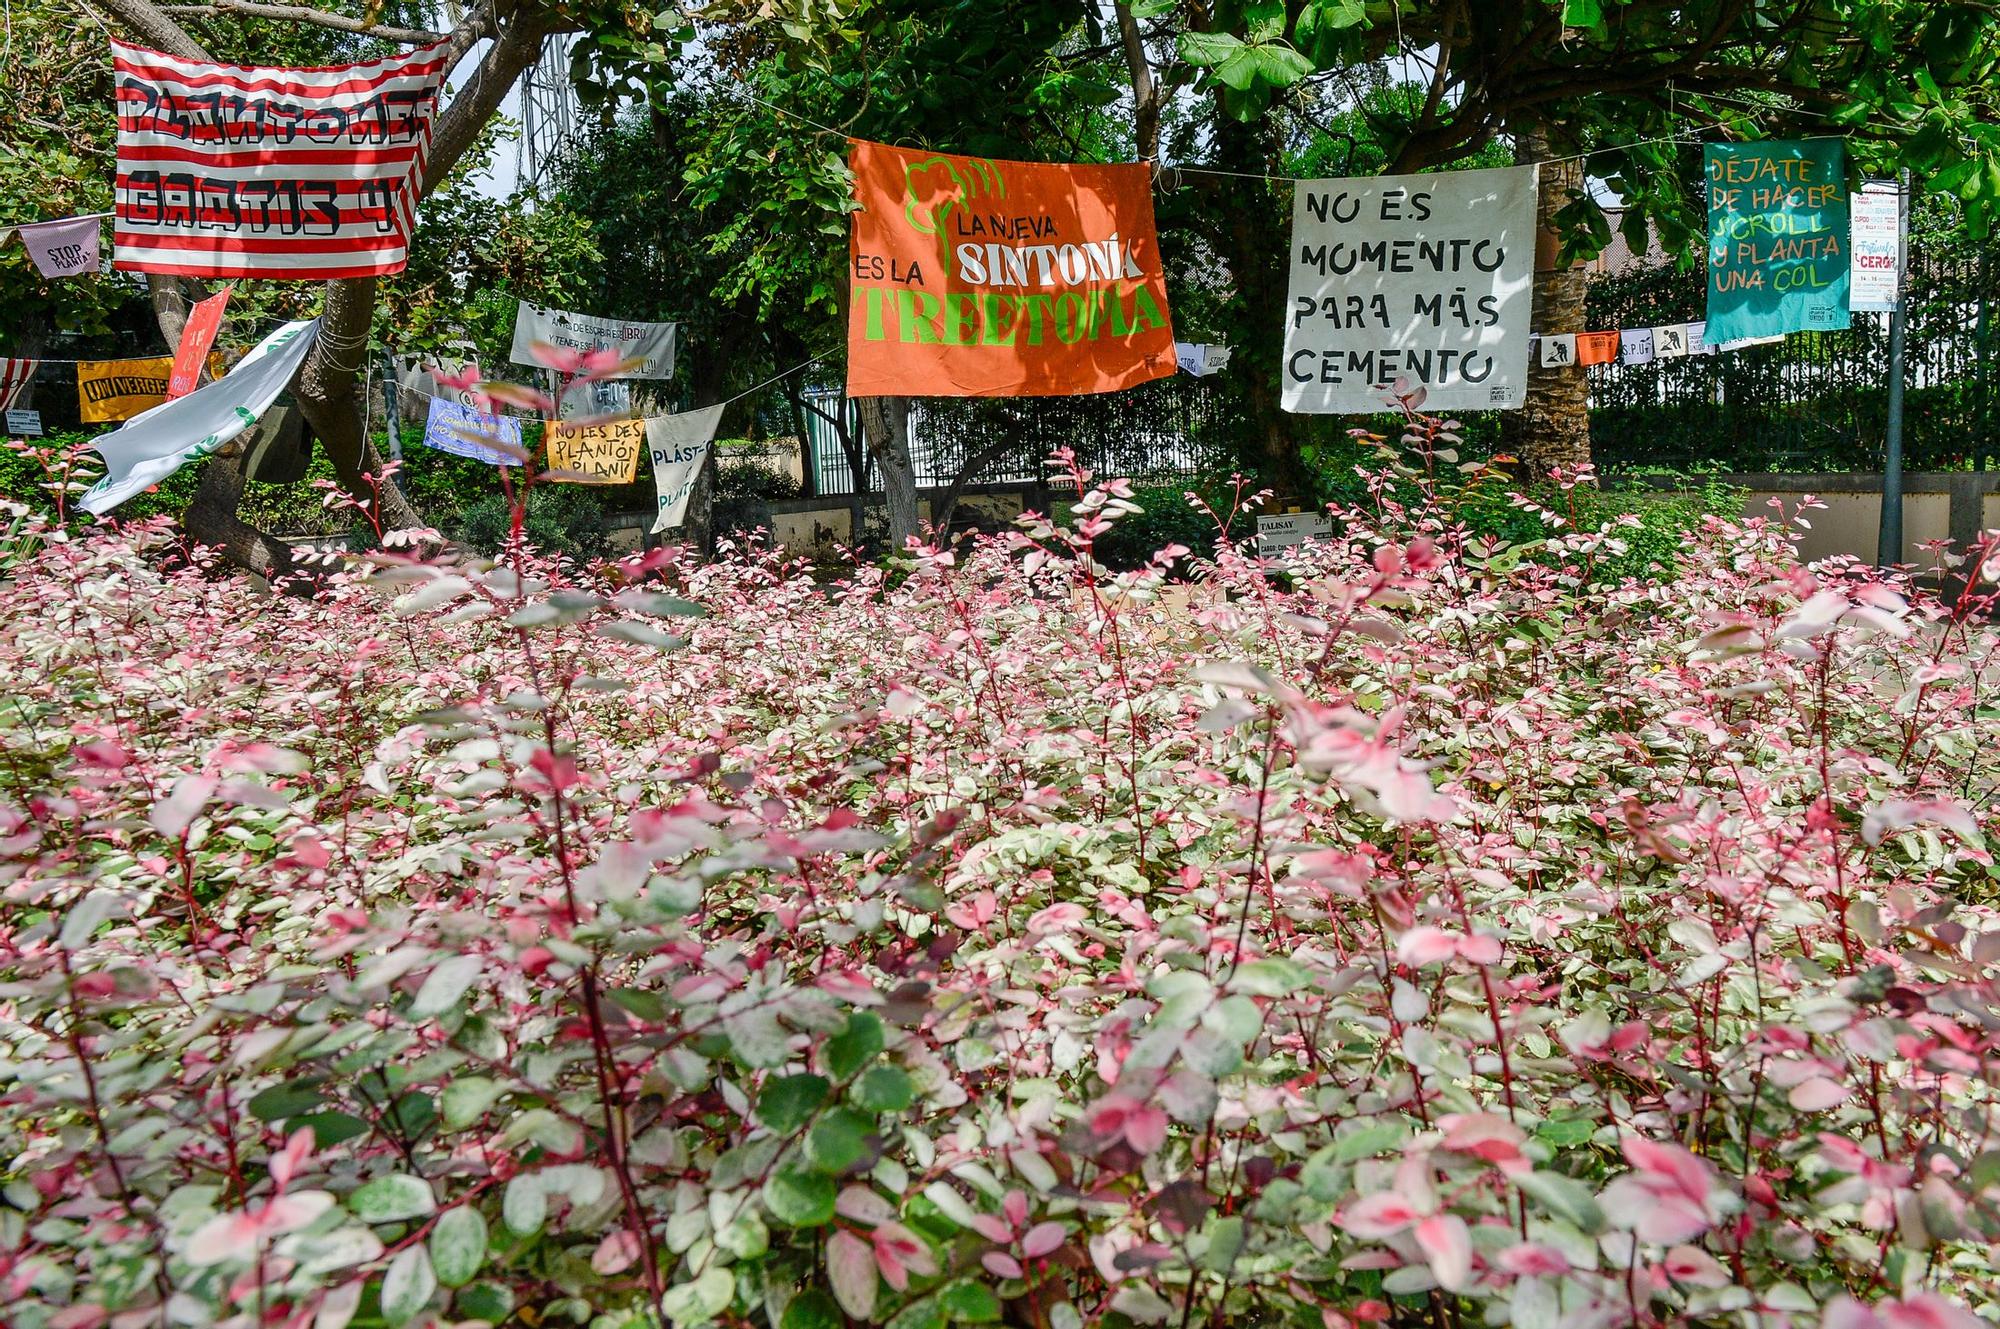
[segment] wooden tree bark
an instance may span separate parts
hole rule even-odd
[[[394,485],[371,486],[367,477],[379,474],[383,463],[367,434],[363,369],[378,287],[373,277],[326,282],[320,337],[293,386],[302,412],[331,459],[341,484],[387,530],[423,526],[423,519]],[[472,8],[447,37],[447,57],[454,62],[483,37],[494,37],[474,76],[436,120],[421,197],[446,176],[498,110],[509,89],[536,59],[552,27],[540,13],[517,11],[510,26],[498,31],[493,11],[483,6]],[[244,485],[240,447],[211,457],[183,523],[195,540],[219,546],[238,567],[267,578],[280,577],[293,567],[288,547],[243,522],[235,512]],[[140,40],[166,53],[207,61],[214,58],[151,0],[104,0],[105,7]],[[188,301],[199,293],[194,284],[156,276],[150,280],[157,321],[168,344],[177,345]]]
[[[909,399],[901,397],[867,397],[857,399],[869,454],[882,475],[890,545],[893,551],[901,551],[909,539],[919,533],[920,522],[916,482],[909,447]]]
[[[1562,262],[1556,215],[1584,189],[1581,161],[1550,161],[1557,153],[1540,125],[1516,131],[1516,160],[1541,163],[1536,222],[1536,247],[1532,326],[1542,334],[1585,331],[1587,274],[1583,264]],[[1574,470],[1591,461],[1587,377],[1580,366],[1543,367],[1538,354],[1530,364],[1525,407],[1505,419],[1502,436],[1509,449],[1534,476],[1545,476],[1555,469]]]

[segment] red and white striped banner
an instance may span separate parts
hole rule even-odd
[[[22,389],[34,378],[40,362],[33,359],[0,358],[0,411],[12,408]]]
[[[113,40],[118,118],[115,234],[117,268],[198,277],[319,280],[386,274],[402,271],[447,59],[442,43],[376,61],[321,68],[252,67],[187,60]]]

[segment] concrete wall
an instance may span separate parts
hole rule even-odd
[[[1744,516],[1773,516],[1772,499],[1782,500],[1787,519],[1808,494],[1827,506],[1805,515],[1811,527],[1802,535],[1801,552],[1809,561],[1844,554],[1872,563],[1876,559],[1882,507],[1882,476],[1870,473],[1781,475],[1762,473],[1718,476],[1721,482],[1747,491]],[[1983,529],[2000,528],[2000,473],[1946,472],[1905,473],[1903,561],[1929,566],[1934,560],[1919,546],[1946,538],[1961,546],[1969,545]],[[1672,487],[1672,480],[1647,481],[1656,487]]]

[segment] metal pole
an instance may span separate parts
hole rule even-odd
[[[1909,283],[1908,252],[1909,172],[1899,172],[1898,227],[1898,283],[1896,303],[1891,313],[1889,340],[1889,374],[1881,518],[1878,542],[1878,566],[1889,567],[1903,560],[1904,545],[1903,438],[1905,334]]]

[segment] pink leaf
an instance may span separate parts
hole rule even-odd
[[[877,1193],[864,1186],[848,1186],[841,1191],[836,1200],[836,1212],[856,1222],[872,1226],[888,1222],[896,1215],[892,1205]]]
[[[1124,1136],[1133,1148],[1142,1154],[1150,1154],[1158,1150],[1165,1141],[1169,1119],[1163,1109],[1151,1105],[1132,1108],[1125,1121]]]
[[[873,1245],[852,1232],[842,1229],[828,1240],[825,1256],[830,1285],[841,1307],[854,1319],[865,1320],[871,1318],[877,1295],[877,1265]]]
[[[1458,1291],[1466,1286],[1471,1274],[1472,1250],[1469,1231],[1463,1220],[1452,1214],[1436,1214],[1420,1220],[1414,1228],[1414,1241],[1424,1254],[1439,1285],[1448,1291]]]
[[[1046,1221],[1030,1229],[1022,1238],[1021,1247],[1024,1254],[1031,1258],[1039,1258],[1058,1248],[1066,1238],[1066,1230],[1060,1222]]]
[[[598,1245],[591,1258],[592,1270],[602,1275],[616,1274],[630,1267],[639,1258],[640,1246],[637,1237],[628,1229],[621,1228],[608,1234]]]
[[[997,1277],[1018,1279],[1024,1277],[1024,1270],[1020,1263],[1011,1256],[1001,1251],[988,1251],[981,1256],[981,1264]]]
[[[1796,1085],[1790,1090],[1787,1097],[1791,1106],[1801,1111],[1811,1112],[1824,1111],[1845,1102],[1850,1095],[1850,1089],[1845,1085],[1826,1076],[1815,1076]]]
[[[1418,967],[1451,959],[1458,953],[1458,940],[1455,935],[1433,926],[1420,926],[1407,930],[1397,941],[1396,951],[1399,962],[1414,967]]]
[[[191,774],[180,777],[175,783],[168,797],[155,804],[149,812],[148,819],[156,831],[170,839],[178,839],[186,830],[218,787],[219,779],[209,775]]]
[[[1393,1192],[1380,1192],[1363,1198],[1346,1208],[1342,1217],[1342,1225],[1350,1234],[1365,1239],[1380,1239],[1401,1232],[1417,1221],[1421,1215],[1409,1200]]]

